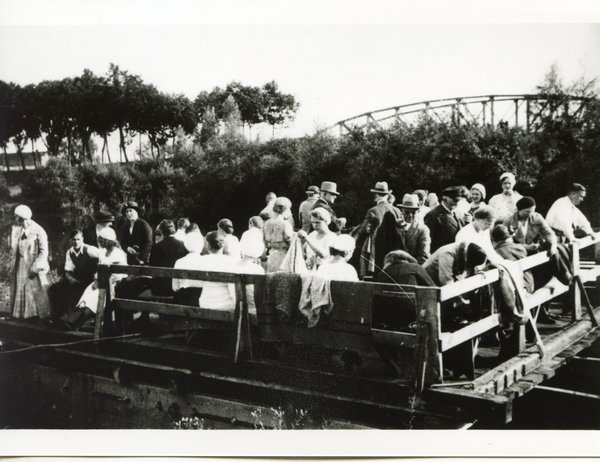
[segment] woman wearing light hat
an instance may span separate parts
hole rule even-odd
[[[343,234],[341,235],[336,235],[335,239],[331,245],[329,251],[332,259],[323,262],[317,271],[317,274],[332,280],[355,281],[359,281],[357,272],[354,267],[347,263],[351,257],[355,249],[355,240],[349,235]]]
[[[469,195],[471,200],[469,212],[472,215],[481,205],[485,205],[486,191],[485,187],[481,184],[477,183],[471,187]]]
[[[9,304],[12,314],[15,318],[29,318],[37,316],[43,317],[49,314],[49,301],[45,292],[40,290],[41,286],[48,285],[45,276],[49,269],[48,258],[48,240],[47,235],[43,228],[32,220],[32,212],[30,208],[24,205],[18,205],[14,212],[16,224],[12,226],[11,241],[11,256],[9,273],[10,295],[10,300]]]
[[[503,191],[502,194],[498,194],[492,197],[489,202],[490,206],[496,209],[498,220],[501,220],[517,211],[516,203],[523,197],[519,193],[513,190],[516,183],[515,177],[511,172],[506,172],[501,175],[500,180]]]

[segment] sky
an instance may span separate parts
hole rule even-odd
[[[36,0],[0,0],[0,79],[22,85],[80,75],[86,67],[98,75],[106,74],[111,62],[167,93],[181,93],[193,100],[201,92],[236,81],[257,87],[275,79],[281,92],[293,94],[300,105],[295,121],[276,132],[278,136],[302,136],[365,112],[422,101],[463,96],[533,93],[553,63],[557,65],[566,84],[579,77],[600,78],[600,6],[591,2],[571,2],[566,6],[549,1],[503,2],[507,6],[497,10],[484,10],[479,3],[470,1],[426,2],[419,9],[409,8],[407,2],[371,1],[274,2],[270,0],[213,2],[176,0],[170,2],[158,1],[67,0],[44,2]]]

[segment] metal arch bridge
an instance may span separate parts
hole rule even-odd
[[[328,129],[334,134],[337,128],[340,135],[346,134],[357,128],[366,128],[367,131],[397,124],[408,126],[414,123],[420,115],[427,115],[441,122],[453,121],[457,123],[473,123],[483,125],[489,124],[493,126],[500,122],[515,126],[524,126],[528,132],[537,130],[542,115],[550,115],[556,117],[565,114],[580,118],[585,108],[585,103],[590,98],[571,96],[559,96],[555,97],[537,94],[524,94],[522,95],[491,95],[462,97],[432,100],[392,107],[365,113],[338,122]]]

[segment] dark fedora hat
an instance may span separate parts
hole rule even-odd
[[[109,212],[108,212],[101,210],[95,214],[95,222],[98,223],[106,223],[113,222],[115,221],[115,217]]]
[[[138,213],[139,214],[141,210],[141,209],[136,202],[132,201],[128,201],[123,207],[122,210],[122,214],[125,215],[127,209],[131,208],[132,209],[136,210]]]

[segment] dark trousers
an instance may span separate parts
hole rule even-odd
[[[58,318],[74,310],[85,290],[91,281],[87,283],[77,282],[72,284],[65,278],[61,278],[58,282],[54,284],[49,288],[48,293],[52,309],[51,318]]]
[[[135,277],[124,279],[118,283],[115,288],[115,297],[131,300],[135,300],[146,290],[150,289],[151,285],[152,279],[147,277]],[[114,309],[115,315],[115,328],[117,333],[125,333],[127,324],[133,320],[133,312],[119,309]],[[107,319],[110,319],[110,315],[111,309],[109,309],[107,315]],[[147,316],[148,316],[148,313],[142,313]]]

